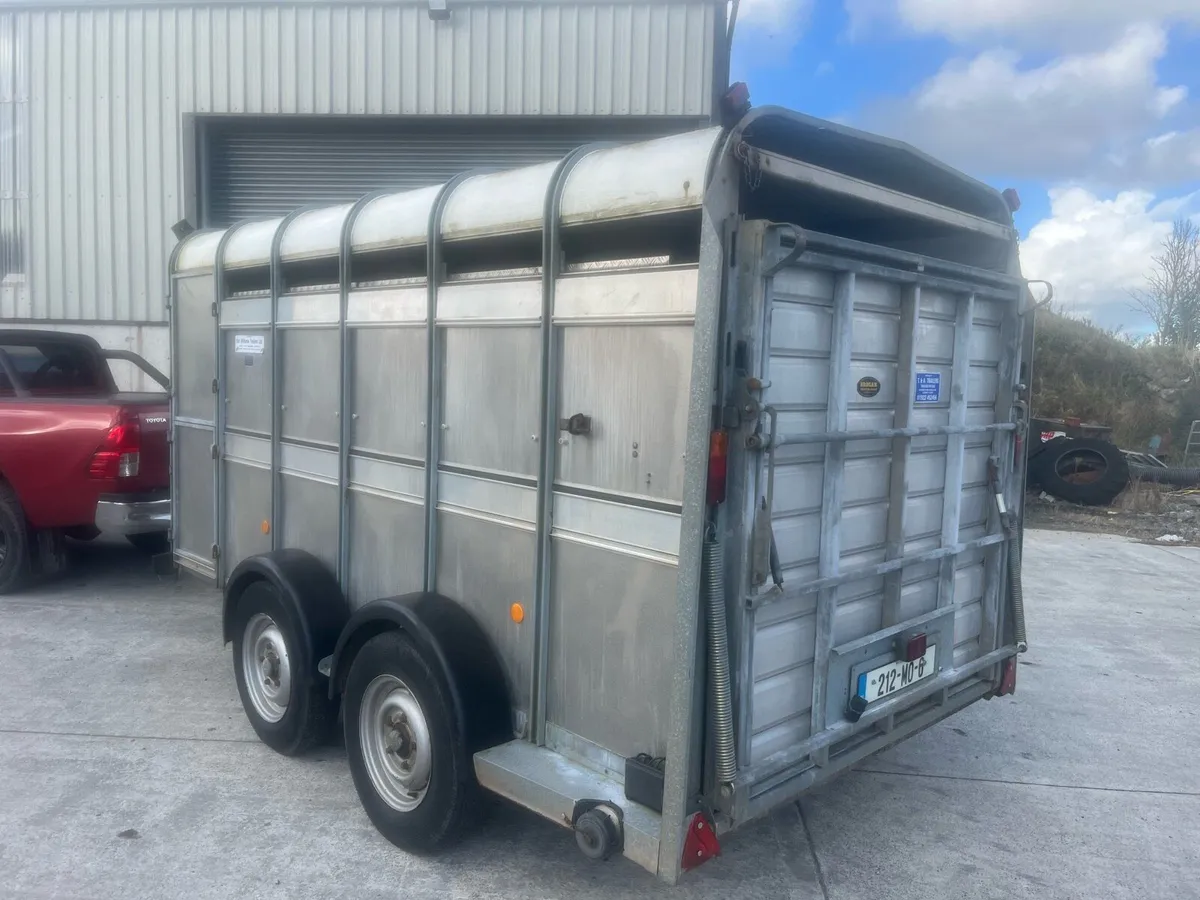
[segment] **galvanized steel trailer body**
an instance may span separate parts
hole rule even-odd
[[[624,854],[670,882],[679,877],[689,821],[700,810],[723,831],[756,817],[880,749],[995,691],[1015,652],[1007,594],[1007,538],[981,465],[994,462],[1008,509],[1020,511],[1023,468],[1012,448],[1025,414],[1018,397],[1028,319],[1010,215],[999,194],[902,145],[777,109],[761,109],[736,125],[622,148],[585,147],[561,162],[506,173],[468,174],[444,185],[187,238],[172,257],[175,552],[179,564],[221,581],[244,556],[294,546],[323,558],[354,606],[414,589],[444,593],[473,614],[494,645],[513,695],[513,740],[475,754],[482,785],[568,825],[597,801],[613,810]],[[914,641],[936,647],[935,673],[867,704],[850,687]],[[724,550],[728,646],[703,641],[701,567],[706,533]],[[624,797],[625,759],[641,753],[666,758],[660,813]],[[302,363],[324,367],[338,386],[301,399],[303,415],[287,420],[283,400]],[[729,499],[717,507],[707,501],[710,434],[728,430]],[[265,333],[271,366],[230,365],[237,329]],[[210,419],[179,379],[212,359],[218,386]],[[733,716],[714,717],[707,680],[729,660]],[[214,301],[216,346],[186,329],[207,290]],[[208,475],[183,463],[209,435],[219,459]],[[210,561],[196,533],[211,515],[216,544]],[[720,777],[709,747],[722,746]]]

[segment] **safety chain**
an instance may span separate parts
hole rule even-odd
[[[762,177],[761,163],[757,152],[744,141],[740,141],[735,149],[735,157],[742,162],[747,185],[751,191],[757,190],[761,183]]]

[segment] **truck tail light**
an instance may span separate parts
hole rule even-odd
[[[722,503],[726,497],[727,472],[728,464],[728,433],[723,430],[716,430],[711,433],[710,440],[710,449],[708,467],[707,494],[707,502],[711,505]]]
[[[88,472],[91,478],[102,480],[112,480],[137,476],[140,468],[140,427],[137,416],[121,413],[110,428],[104,440],[91,459]]]

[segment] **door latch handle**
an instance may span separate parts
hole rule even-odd
[[[581,413],[577,413],[566,419],[560,419],[558,425],[559,429],[568,433],[574,436],[586,435],[590,435],[592,431],[592,417]]]

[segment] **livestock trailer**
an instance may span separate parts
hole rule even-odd
[[[302,753],[342,724],[356,789],[373,824],[398,847],[428,852],[457,836],[486,789],[574,830],[580,848],[595,858],[620,853],[668,881],[719,851],[719,837],[977,700],[1011,692],[1024,635],[1019,576],[1026,347],[1031,314],[1008,198],[905,145],[777,108],[760,108],[734,124],[627,146],[585,146],[560,162],[503,172],[468,172],[448,183],[189,236],[171,257],[174,560],[223,587],[223,622],[245,711],[262,741],[284,754]]]

